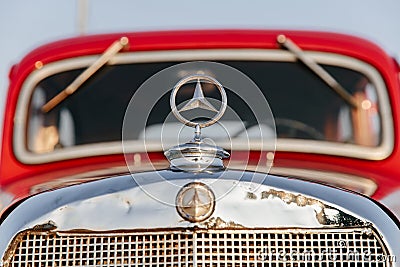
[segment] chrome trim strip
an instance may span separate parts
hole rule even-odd
[[[373,180],[363,177],[343,173],[326,171],[321,171],[309,169],[294,168],[288,167],[278,167],[272,166],[269,172],[270,174],[279,176],[299,178],[310,181],[335,185],[340,188],[349,189],[371,197],[375,192],[377,188],[377,184]],[[30,188],[30,195],[71,185],[83,183],[121,174],[129,172],[126,166],[118,166],[94,171],[90,171],[60,178],[35,185]],[[139,162],[135,163],[135,172],[158,170],[169,168],[169,162],[167,160],[154,163],[145,163]],[[249,171],[260,171],[260,166],[248,165],[240,161],[230,161],[229,164],[230,169],[237,169]],[[355,190],[354,188],[359,188],[359,190]]]
[[[332,155],[374,160],[381,160],[387,158],[392,152],[394,145],[394,138],[393,121],[388,97],[384,81],[376,69],[362,61],[341,55],[317,52],[305,52],[319,63],[333,65],[353,69],[366,75],[375,86],[377,91],[382,123],[382,145],[375,147],[364,147],[356,145],[330,142],[292,139],[279,139],[277,143],[277,150]],[[13,146],[15,155],[21,162],[29,164],[36,164],[76,158],[109,154],[123,154],[120,142],[99,143],[91,145],[83,145],[43,154],[36,154],[28,151],[25,147],[25,133],[26,117],[29,100],[35,85],[41,80],[55,73],[76,68],[85,68],[96,60],[98,56],[85,56],[60,61],[48,64],[33,72],[26,80],[21,89],[14,120],[14,131]],[[199,60],[240,60],[269,61],[283,61],[292,62],[296,60],[290,52],[278,50],[246,49],[213,49],[209,50],[190,50],[146,52],[126,53],[117,55],[108,64],[120,64],[154,62],[168,62]],[[131,145],[132,152],[144,151],[143,145],[136,142]],[[147,151],[160,151],[160,145],[147,146]],[[236,148],[240,150],[239,143]]]

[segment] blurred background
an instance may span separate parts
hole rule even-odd
[[[400,0],[385,0],[381,1],[371,0],[340,0],[332,1],[308,0],[299,1],[293,0],[279,1],[255,0],[250,2],[230,0],[174,1],[161,1],[149,0],[145,1],[117,0],[112,1],[102,0],[44,0],[26,1],[18,0],[10,1],[0,0],[0,118],[2,122],[5,106],[5,99],[8,83],[8,72],[12,65],[16,63],[27,53],[42,44],[64,38],[85,34],[113,32],[180,29],[219,28],[245,28],[268,29],[274,28],[287,29],[321,30],[351,34],[368,39],[376,43],[398,60],[400,60]]]

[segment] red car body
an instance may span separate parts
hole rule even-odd
[[[261,30],[199,30],[195,31],[178,31],[121,33],[78,37],[59,41],[45,45],[32,51],[10,70],[9,83],[4,120],[1,153],[0,178],[0,187],[2,191],[10,193],[18,199],[28,195],[33,185],[47,182],[67,176],[117,166],[127,166],[123,155],[109,155],[81,158],[37,164],[25,164],[18,160],[13,149],[13,129],[16,118],[16,107],[22,84],[32,71],[52,62],[73,57],[100,54],[114,41],[123,36],[128,37],[131,45],[124,51],[155,51],[159,50],[252,48],[259,49],[277,49],[276,35],[283,34],[289,37],[304,51],[318,51],[339,54],[355,58],[365,62],[376,68],[383,78],[388,91],[393,119],[394,139],[393,150],[389,156],[380,160],[370,160],[339,156],[293,152],[276,151],[274,162],[274,167],[298,168],[354,175],[373,180],[377,185],[377,189],[372,197],[379,200],[393,192],[400,189],[400,143],[400,95],[399,66],[397,62],[375,44],[359,38],[346,35],[330,33],[299,31]],[[149,154],[150,160],[169,166],[162,152],[153,152]],[[253,151],[251,157],[257,158],[259,152]]]

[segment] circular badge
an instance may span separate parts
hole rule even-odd
[[[176,197],[176,208],[180,216],[184,219],[191,222],[198,222],[203,221],[210,217],[214,211],[215,203],[215,195],[209,187],[203,183],[197,182],[193,182],[188,184],[181,188]]]
[[[172,112],[178,120],[186,125],[191,127],[195,127],[198,125],[202,128],[207,127],[217,122],[223,115],[226,109],[227,105],[227,98],[226,93],[222,85],[215,79],[209,76],[205,75],[192,75],[182,79],[176,84],[171,93],[170,102]],[[208,101],[204,95],[201,85],[201,81],[210,82],[208,83],[214,84],[219,91],[222,99],[220,109],[218,110]],[[180,114],[185,111],[191,110],[197,108],[208,110],[216,112],[216,115],[207,121],[202,123],[196,123],[189,120]],[[193,96],[188,103],[178,110],[176,103],[176,96],[178,92],[182,87],[182,86],[192,81],[197,81],[197,82]]]

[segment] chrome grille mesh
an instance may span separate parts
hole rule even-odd
[[[178,230],[143,232],[117,232],[113,233],[85,232],[50,232],[27,231],[19,234],[9,252],[9,261],[5,260],[6,266],[273,266],[284,267],[333,266],[348,267],[355,266],[383,267],[388,265],[388,261],[384,260],[387,254],[378,237],[374,232],[368,229],[331,229],[263,230],[230,230],[194,230],[186,231]]]

